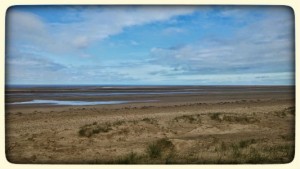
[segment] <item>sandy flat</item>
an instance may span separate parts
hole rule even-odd
[[[259,163],[287,163],[293,159],[294,145],[295,103],[293,91],[289,92],[277,92],[237,93],[225,94],[219,93],[207,95],[201,94],[190,95],[186,94],[167,96],[127,96],[122,99],[160,99],[159,102],[112,105],[75,106],[27,105],[7,105],[5,114],[6,124],[6,156],[11,163],[147,163]],[[24,98],[9,98],[9,101],[24,100]]]

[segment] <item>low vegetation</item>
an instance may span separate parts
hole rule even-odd
[[[220,122],[224,121],[228,122],[241,123],[251,123],[258,122],[259,120],[255,118],[248,115],[228,114],[230,113],[222,113],[216,112],[218,113],[210,113],[209,115],[211,120],[214,120]]]
[[[221,142],[219,145],[220,148],[215,152],[222,158],[216,163],[230,164],[228,163],[237,164],[262,164],[283,163],[287,163],[292,161],[294,157],[294,144],[271,145],[262,143],[265,141],[253,139],[249,139],[245,140],[241,140],[236,142],[231,143],[227,143]]]
[[[124,120],[117,120],[119,121],[114,121],[116,122],[112,123],[112,126],[118,126],[122,125],[126,123]]]
[[[186,122],[194,124],[197,123],[201,123],[201,116],[198,114],[194,115],[187,115],[179,116],[174,118],[174,121],[179,122]]]
[[[295,115],[295,107],[289,107],[285,109],[280,111],[275,111],[274,114],[278,117],[284,118],[288,115]]]
[[[143,121],[150,124],[157,124],[158,122],[156,119],[152,118],[143,118],[142,121]]]
[[[99,124],[96,122],[94,122],[94,123],[86,125],[85,125],[81,127],[80,128],[78,132],[80,136],[89,137],[90,137],[95,134],[108,132],[108,131],[112,130],[111,124],[109,123],[105,123]]]
[[[185,124],[179,126],[187,132],[192,131],[198,131],[192,129],[200,128],[208,123],[221,128],[225,125],[243,124],[244,128],[262,125],[264,121],[263,117],[275,117],[276,120],[289,120],[295,113],[295,107],[289,107],[276,112],[272,111],[267,114],[255,113],[244,114],[219,112],[203,114],[180,115],[170,120],[168,119],[165,124],[156,118],[146,117],[133,120],[119,120],[109,123],[100,123],[94,122],[80,127],[78,132],[80,136],[89,138],[96,134],[111,132],[107,135],[113,135],[113,137],[106,137],[110,139],[114,137],[119,138],[119,136],[126,137],[132,134],[137,134],[136,137],[145,131],[150,132],[165,132],[163,138],[146,144],[146,146],[136,152],[129,151],[129,152],[112,159],[109,161],[98,161],[98,163],[117,164],[218,164],[263,164],[286,163],[290,162],[294,159],[295,141],[295,135],[292,133],[283,133],[276,138],[280,138],[276,140],[268,139],[261,135],[257,135],[252,138],[235,137],[231,140],[218,135],[212,135],[192,137],[188,135],[183,137],[179,135],[168,136],[166,135],[172,133],[171,129],[174,124]],[[190,140],[186,142],[188,146],[187,147],[184,140]],[[135,127],[133,131],[131,127]]]
[[[287,163],[292,161],[294,157],[294,145],[292,144],[272,145],[264,144],[262,140],[253,139],[249,139],[241,140],[233,142],[221,142],[215,143],[218,148],[214,150],[199,149],[198,155],[193,153],[198,151],[194,151],[189,154],[178,154],[173,144],[170,140],[166,139],[160,139],[150,144],[146,148],[145,155],[144,153],[140,154],[132,152],[121,157],[113,163],[122,164],[190,164],[266,164]]]
[[[286,113],[293,115],[295,115],[295,107],[293,106],[291,107],[289,107],[284,110]]]
[[[293,134],[285,134],[287,135],[283,135],[279,136],[284,140],[289,141],[294,141],[295,139],[295,135]]]
[[[174,149],[174,146],[171,141],[168,140],[164,138],[165,139],[161,139],[155,142],[150,144],[147,149],[147,153],[150,158],[159,158],[161,157],[170,155]]]
[[[241,140],[239,143],[239,147],[244,148],[248,147],[249,145],[257,143],[256,142],[256,140],[254,139],[248,139],[246,140]]]
[[[174,153],[175,149],[173,144],[172,143],[172,142],[165,138],[152,142],[145,149],[145,153],[140,154],[133,152],[131,152],[118,158],[117,160],[113,161],[104,162],[104,163],[111,164],[115,163],[118,164],[151,164],[149,163],[158,164],[162,164],[170,162],[170,159],[174,157]]]
[[[138,155],[137,153],[132,152],[118,159],[115,163],[120,164],[136,164],[140,162],[142,161],[140,161],[143,157]]]

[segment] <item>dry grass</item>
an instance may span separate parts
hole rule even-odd
[[[119,164],[194,164],[262,164],[283,163],[287,163],[292,161],[294,157],[294,135],[292,133],[278,136],[283,140],[279,143],[273,143],[273,140],[258,138],[237,138],[234,140],[226,140],[213,136],[209,144],[204,141],[205,146],[200,146],[194,143],[193,148],[185,150],[177,149],[171,138],[163,138],[159,139],[153,142],[148,143],[143,153],[130,152],[130,153],[116,157],[115,160],[109,161],[103,161],[100,163],[112,164],[110,163]],[[237,123],[245,125],[259,125],[260,120],[256,113],[245,114],[216,112],[216,113],[185,115],[178,116],[172,119],[170,126],[165,126],[166,131],[175,123],[188,123],[189,127],[201,125],[213,121],[217,121],[216,125],[225,125],[222,123]],[[133,125],[146,123],[160,126],[161,122],[154,118],[147,117],[140,120],[134,120],[128,121],[120,120],[109,123],[103,123],[99,124],[95,122],[84,126],[80,128],[79,133],[80,136],[90,137],[95,134],[107,132],[112,130],[119,135],[127,135],[129,131],[126,125],[119,129],[118,126],[125,124]],[[290,114],[293,114],[294,108],[290,107],[277,112],[278,117],[285,117]],[[151,125],[146,125],[144,130],[151,131]],[[269,116],[274,116],[274,112],[270,112]],[[211,119],[206,121],[202,119]],[[139,132],[137,129],[135,132]],[[279,114],[284,113],[285,115]]]
[[[46,162],[50,161],[67,162],[109,164],[223,164],[266,164],[287,163],[292,161],[294,157],[295,144],[294,125],[293,123],[295,111],[295,107],[287,107],[284,109],[273,109],[268,112],[254,110],[249,112],[248,109],[239,114],[239,109],[230,113],[217,110],[210,112],[203,113],[197,109],[193,112],[185,112],[188,113],[195,113],[183,115],[181,110],[178,114],[174,114],[172,109],[169,114],[160,117],[146,114],[139,115],[135,118],[123,118],[123,113],[119,116],[100,120],[105,122],[91,122],[79,128],[77,124],[71,132],[66,133],[65,130],[58,130],[54,132],[34,133],[27,135],[23,145],[11,144],[7,147],[6,151],[8,155],[15,149],[25,149],[27,144],[33,147],[44,146],[39,148],[40,151],[47,150],[47,152],[66,154],[64,161],[54,156]],[[37,158],[40,152],[35,152],[29,155],[23,154],[24,158],[19,160],[19,162],[45,162]],[[80,161],[68,161],[79,157],[73,153],[76,152],[84,153],[85,156],[80,155]],[[8,156],[8,159],[17,159],[17,155],[23,152],[19,151],[15,156]],[[68,141],[69,143],[73,140],[74,144],[62,144]],[[73,133],[78,134],[79,139],[73,136]],[[72,132],[72,137],[66,135]],[[167,111],[163,108],[163,112]]]
[[[159,164],[163,164],[168,163],[170,159],[174,156],[174,146],[171,141],[165,138],[163,138],[149,144],[145,149],[145,153],[140,154],[133,152],[131,152],[120,157],[113,161],[109,161],[103,162],[101,163],[112,164]]]
[[[143,121],[150,124],[157,124],[158,123],[157,119],[151,118],[143,118],[142,121]]]
[[[289,107],[285,109],[280,111],[275,111],[274,114],[278,117],[284,118],[288,115],[293,115],[294,117],[295,113],[295,107]]]
[[[140,162],[142,161],[140,160],[144,157],[138,155],[137,153],[132,152],[120,158],[116,161],[115,162],[115,163],[120,164],[136,164]]]
[[[292,161],[294,157],[294,144],[272,145],[266,145],[262,143],[262,140],[251,139],[241,140],[236,142],[230,143],[221,142],[215,143],[215,147],[220,147],[213,151],[208,151],[204,149],[200,150],[202,155],[196,155],[192,152],[189,154],[181,154],[175,149],[174,145],[170,140],[166,139],[160,139],[148,145],[145,150],[145,154],[138,154],[132,152],[120,157],[118,160],[111,162],[103,162],[108,164],[112,163],[123,164],[269,164],[284,163],[288,163]]]
[[[80,136],[89,137],[93,136],[92,135],[104,132],[104,133],[109,131],[112,130],[111,126],[113,126],[109,123],[105,123],[99,124],[97,122],[93,122],[95,123],[85,125],[81,127],[80,128],[78,132]]]
[[[295,115],[295,107],[293,106],[291,107],[289,107],[284,110],[286,113],[293,115]]]
[[[265,144],[263,140],[249,139],[246,140],[240,140],[240,141],[228,144],[221,142],[219,146],[220,147],[215,153],[219,154],[222,158],[218,160],[217,159],[217,163],[228,164],[265,164],[284,163],[288,163],[292,161],[294,157],[294,143],[288,143],[280,145],[275,145]]]
[[[199,123],[201,123],[201,116],[198,114],[194,114],[196,115],[186,115],[175,117],[173,120],[177,122],[186,122],[194,124]]]
[[[233,114],[223,113],[218,112],[216,113],[210,113],[209,115],[211,120],[214,120],[220,122],[230,122],[246,124],[250,123],[254,123],[260,121],[256,118],[248,115],[241,115],[235,114],[231,113]]]
[[[164,138],[164,139],[157,140],[156,142],[150,144],[147,149],[147,153],[150,158],[159,158],[161,157],[170,155],[174,149],[174,146],[171,141],[168,140]]]

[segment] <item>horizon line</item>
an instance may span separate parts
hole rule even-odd
[[[235,85],[231,84],[194,84],[5,84],[5,86],[296,86],[296,84],[239,84]]]

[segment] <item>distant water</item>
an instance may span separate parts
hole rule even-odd
[[[134,88],[139,87],[137,88],[144,87],[178,87],[176,86],[180,87],[180,85],[73,85],[44,85],[27,85],[29,84],[24,85],[10,84],[11,85],[7,84],[4,86],[7,88],[17,88],[21,89],[32,88],[94,88],[92,87],[99,88],[107,89],[112,88],[125,88],[123,89],[130,88]]]
[[[143,86],[137,85],[97,85],[6,85],[5,94],[8,104],[40,104],[63,105],[92,105],[115,104],[120,104],[136,102],[151,102],[151,100],[159,101],[161,97],[174,95],[177,97],[187,97],[190,95],[206,95],[239,94],[268,93],[285,93],[287,92],[294,93],[295,87],[293,86],[220,86],[155,86],[147,85]],[[24,102],[11,102],[17,99]],[[126,96],[131,96],[126,99],[125,100]],[[135,99],[131,100],[127,101],[127,99]],[[24,101],[26,100],[32,100],[30,101]]]
[[[121,104],[133,102],[153,102],[158,100],[154,100],[136,101],[70,101],[52,100],[33,100],[31,101],[17,102],[9,103],[12,104],[43,104],[60,105],[102,105],[117,104]]]
[[[79,96],[83,97],[94,96],[103,96],[101,97],[110,96],[120,96],[139,95],[169,95],[182,94],[180,95],[187,94],[212,94],[233,93],[258,93],[262,92],[275,93],[283,93],[287,91],[280,91],[276,90],[270,91],[250,91],[252,90],[246,91],[228,91],[224,90],[220,91],[200,91],[200,89],[183,89],[186,90],[191,90],[189,91],[174,91],[154,92],[66,92],[40,93],[7,93],[4,95],[9,96],[10,96],[22,98],[35,97],[41,97],[45,98],[50,97],[68,97]]]
[[[62,93],[64,92],[50,93],[15,93],[5,94],[8,95],[12,95],[10,96],[16,95],[22,97],[34,95],[35,96],[108,96],[127,95],[163,95],[182,94],[195,94],[206,93],[204,92],[188,92],[184,91],[180,92],[173,91],[171,92],[68,92]]]

